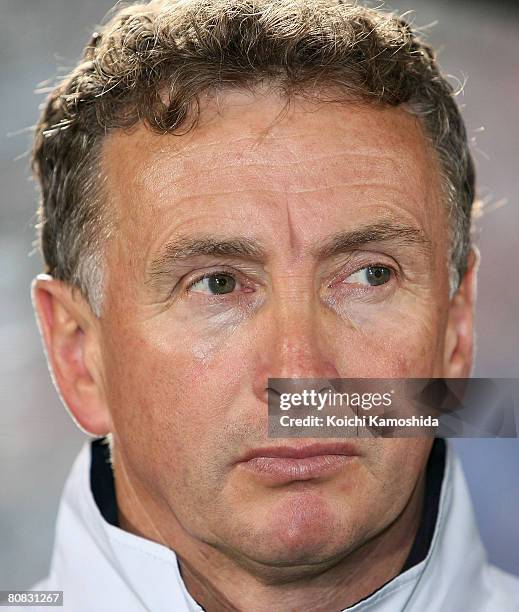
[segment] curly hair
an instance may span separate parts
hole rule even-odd
[[[338,0],[154,0],[121,8],[91,38],[78,65],[49,94],[36,128],[32,156],[33,171],[42,188],[37,233],[48,273],[77,287],[89,302],[95,314],[100,317],[104,280],[103,246],[111,234],[110,210],[103,200],[103,179],[99,161],[102,141],[111,130],[128,128],[140,122],[159,133],[183,133],[196,125],[202,93],[234,88],[251,88],[266,81],[288,97],[329,87],[339,90],[344,100],[404,107],[419,119],[437,155],[450,225],[450,271],[451,295],[457,288],[466,268],[471,239],[470,235],[475,176],[464,124],[455,100],[455,92],[438,67],[433,50],[400,18],[388,12]]]

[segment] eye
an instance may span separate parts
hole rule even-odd
[[[348,284],[357,284],[373,286],[381,285],[387,283],[391,278],[391,269],[388,267],[376,265],[372,266],[367,266],[350,275],[344,282]]]
[[[203,293],[209,293],[212,295],[221,295],[230,293],[235,289],[237,282],[233,276],[227,273],[221,272],[214,272],[216,273],[207,274],[191,283],[188,289],[191,291]]]

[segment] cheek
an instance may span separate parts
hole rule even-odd
[[[190,462],[195,455],[211,451],[220,429],[224,427],[245,376],[252,366],[248,361],[247,341],[238,334],[231,334],[226,337],[191,333],[173,327],[168,330],[155,331],[130,328],[113,332],[105,350],[106,375],[109,406],[113,416],[114,426],[119,437],[136,443],[143,434],[154,442],[156,448],[160,448],[166,463],[174,457],[177,462]]]
[[[433,440],[429,438],[378,438],[365,442],[369,450],[366,452],[367,466],[370,477],[367,481],[374,487],[371,491],[365,486],[359,487],[360,495],[364,495],[366,506],[371,507],[375,498],[378,510],[371,508],[379,512],[382,507],[387,515],[395,516],[403,509],[412,493],[418,478],[425,466]]]
[[[340,324],[334,334],[343,350],[336,349],[340,358],[339,370],[344,377],[400,378],[413,377],[427,377],[434,376],[438,366],[442,361],[442,352],[444,328],[439,310],[423,307],[419,302],[408,308],[391,309],[387,308],[366,308],[363,318],[356,325],[356,329]]]
[[[384,482],[384,490],[388,492],[389,498],[387,503],[390,507],[393,497],[400,511],[411,495],[419,477],[424,472],[431,447],[434,441],[432,438],[416,437],[418,438],[385,438],[376,440],[381,444],[380,460],[378,466]]]

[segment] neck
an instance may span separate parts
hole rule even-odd
[[[174,550],[177,556],[183,580],[191,596],[208,612],[224,612],[253,609],[258,612],[269,612],[274,609],[322,612],[347,608],[368,596],[399,574],[408,556],[417,532],[422,511],[425,483],[424,470],[402,512],[389,526],[354,550],[345,551],[343,555],[318,566],[274,567],[260,566],[234,557],[228,553],[195,539],[178,525],[171,526],[172,516],[168,520],[158,508],[145,509],[143,500],[150,499],[145,491],[136,491],[123,468],[118,472],[116,492],[119,512],[119,522],[122,529],[158,542]],[[151,516],[160,517],[155,523]],[[113,465],[117,473],[117,461]]]

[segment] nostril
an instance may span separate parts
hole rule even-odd
[[[301,392],[304,390],[315,390],[319,394],[325,393],[328,391],[334,392],[335,389],[332,383],[329,379],[316,379],[304,378],[300,379],[295,377],[291,378],[275,379],[274,386],[268,386],[264,388],[264,395],[267,400],[271,399],[272,400],[280,397],[282,393],[291,392]]]
[[[264,390],[265,399],[268,401],[272,401],[280,398],[280,394],[281,393],[274,388],[272,387],[266,387]]]

